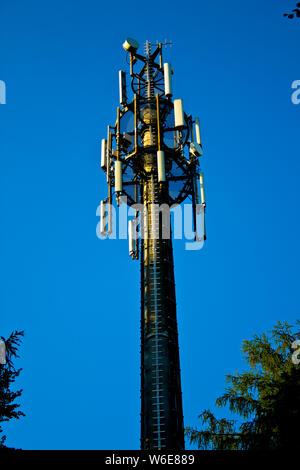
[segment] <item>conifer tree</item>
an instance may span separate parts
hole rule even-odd
[[[12,419],[18,419],[22,416],[25,416],[23,412],[18,409],[20,405],[13,402],[22,394],[22,390],[13,390],[12,386],[19,375],[22,369],[16,369],[14,366],[13,360],[18,357],[18,349],[22,341],[24,335],[24,331],[13,331],[7,340],[2,337],[0,338],[5,346],[2,351],[5,350],[5,357],[2,357],[0,365],[0,448],[5,448],[5,444],[6,437],[3,433],[3,430],[1,424]]]
[[[240,419],[217,419],[211,411],[205,409],[199,416],[201,424],[200,429],[186,427],[186,435],[191,443],[195,444],[199,449],[226,450],[278,450],[297,449],[299,441],[300,405],[300,339],[300,333],[292,332],[295,328],[285,322],[278,322],[269,334],[255,335],[252,340],[244,340],[242,350],[250,370],[226,376],[227,386],[223,395],[216,400],[217,407],[228,407],[231,413]]]

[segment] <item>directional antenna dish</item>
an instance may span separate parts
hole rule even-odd
[[[123,44],[123,48],[127,51],[131,52],[135,52],[138,49],[139,45],[139,44],[135,39],[131,38],[127,38]]]

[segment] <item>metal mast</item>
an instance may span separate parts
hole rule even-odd
[[[124,200],[136,209],[136,219],[129,221],[129,251],[133,259],[140,258],[141,268],[141,449],[167,449],[184,450],[184,436],[177,323],[173,255],[170,224],[170,212],[159,210],[180,203],[190,195],[193,205],[195,239],[199,241],[196,224],[196,211],[202,208],[204,228],[204,204],[203,175],[199,170],[198,157],[202,155],[199,121],[184,113],[181,100],[172,101],[172,71],[170,63],[162,63],[162,43],[156,44],[153,52],[150,43],[146,42],[144,56],[137,53],[138,43],[129,37],[122,46],[129,52],[131,84],[134,97],[130,104],[127,99],[126,73],[119,71],[120,103],[122,108],[118,108],[116,125],[108,127],[108,138],[102,140],[101,167],[107,174],[109,192],[107,200],[102,201],[102,235],[111,233],[111,213],[112,187],[114,187],[118,205]],[[200,175],[201,205],[198,200],[198,179]],[[133,71],[136,63],[140,64],[139,71]],[[113,150],[113,140],[117,146]]]

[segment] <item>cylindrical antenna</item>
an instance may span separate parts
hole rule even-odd
[[[205,214],[205,209],[203,206],[203,213],[202,211],[203,219],[203,240],[206,240],[207,239],[206,232]]]
[[[175,127],[177,128],[181,128],[185,126],[184,116],[182,99],[178,99],[174,100],[174,109],[175,123]]]
[[[156,118],[157,122],[157,140],[158,150],[161,150],[161,135],[160,118],[160,111],[159,98],[159,94],[156,94],[156,100],[157,114]]]
[[[123,107],[125,105],[127,101],[126,84],[126,75],[124,71],[120,70],[119,73],[119,87],[120,103]]]
[[[158,182],[164,182],[166,181],[165,168],[165,158],[164,151],[161,151],[161,138],[160,117],[160,111],[159,98],[159,94],[156,95],[157,115],[157,143],[158,147],[157,156],[157,162],[158,178]]]
[[[164,63],[164,77],[165,95],[168,96],[172,96],[173,93],[172,88],[172,76],[171,78],[172,73],[171,64],[169,63]]]
[[[111,177],[109,177],[108,186],[108,234],[111,234],[112,232],[112,192]]]
[[[115,163],[115,191],[117,194],[117,206],[119,206],[119,195],[122,190],[122,165],[120,159],[120,107],[118,107],[117,110],[117,115],[116,132],[117,150],[117,154],[116,156],[117,160]]]
[[[100,209],[100,218],[101,216],[100,223],[100,232],[103,237],[106,233],[106,201],[102,200],[101,202]]]
[[[116,160],[118,161],[115,161],[115,193],[122,192],[122,163],[120,160]]]
[[[136,247],[135,259],[139,259],[139,238],[137,234],[137,229],[139,222],[139,212],[136,208],[135,213],[135,217],[136,225],[135,229],[136,229],[135,233],[136,239]],[[136,183],[134,193],[135,191],[135,201],[138,202],[138,188]]]
[[[200,193],[201,203],[205,208],[206,203],[205,200],[204,183],[204,177],[202,172],[201,171],[199,176],[200,188]]]
[[[166,181],[165,166],[165,156],[164,151],[158,150],[157,153],[157,160],[158,178],[158,182],[164,182]]]
[[[194,139],[194,129],[193,124],[192,117],[190,114],[188,121],[190,131],[191,135],[191,140],[193,143]]]
[[[163,44],[159,43],[159,65],[161,69],[162,67],[162,45]]]
[[[128,228],[129,248],[129,254],[134,260],[136,256],[136,225],[135,220],[130,220],[128,224]]]
[[[112,135],[110,131],[110,126],[108,126],[107,134],[106,151],[106,160],[107,178],[107,184],[109,180],[110,167],[111,163],[111,153]]]
[[[199,199],[198,184],[196,176],[194,176],[193,179],[195,194],[195,201],[196,205],[199,205]]]
[[[192,209],[193,219],[194,237],[194,241],[196,241],[198,240],[197,229],[198,229],[197,224],[197,219],[196,215],[197,211],[197,194],[196,196],[197,181],[195,177],[193,177],[193,182],[192,201]]]
[[[107,141],[106,139],[102,139],[101,142],[101,167],[104,171],[106,169],[107,161],[107,157],[106,153],[107,151]]]
[[[197,116],[195,119],[195,128],[196,140],[197,144],[201,145],[201,141],[200,128],[199,118]]]
[[[117,160],[120,160],[120,107],[118,107],[117,110],[117,116],[116,131],[117,149]]]
[[[206,233],[205,214],[205,210],[206,204],[205,200],[204,183],[204,177],[202,172],[201,171],[199,176],[200,188],[200,196],[202,207],[202,212],[203,230],[203,239],[206,240]]]
[[[138,141],[138,128],[137,111],[137,97],[135,93],[134,98],[134,121],[135,131],[134,129],[135,135],[135,147],[134,152],[137,153]]]

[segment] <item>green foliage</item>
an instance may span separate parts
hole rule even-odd
[[[288,13],[290,14],[285,13],[283,16],[290,18],[288,19],[293,19],[294,17],[298,17],[299,19],[300,15],[300,2],[298,2],[296,6],[297,6],[297,8],[292,10],[294,13]]]
[[[7,421],[14,418],[18,419],[22,416],[26,416],[18,409],[20,405],[14,403],[15,399],[19,397],[22,393],[22,390],[12,391],[12,385],[17,377],[18,377],[22,369],[15,369],[13,362],[13,358],[18,358],[18,350],[25,332],[21,331],[14,331],[6,341],[2,336],[1,339],[5,342],[6,352],[6,364],[0,364],[0,423]],[[7,437],[3,435],[0,438],[0,448],[6,447],[4,443]],[[3,429],[0,424],[0,434],[3,434]]]
[[[286,323],[278,322],[269,334],[255,335],[252,340],[244,340],[242,348],[249,370],[233,375],[226,375],[227,386],[223,395],[215,401],[218,408],[228,407],[231,412],[239,417],[239,421],[226,419],[218,419],[208,410],[204,410],[200,415],[201,429],[187,427],[185,431],[190,443],[197,445],[199,449],[236,450],[247,450],[296,449],[298,445],[300,414],[300,365],[291,359],[294,353],[293,344],[300,335],[299,333],[293,333],[294,328]]]

